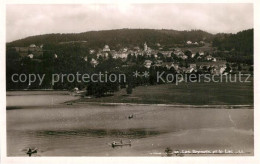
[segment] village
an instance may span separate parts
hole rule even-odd
[[[249,69],[254,67],[246,64],[236,63],[228,63],[225,58],[216,56],[215,53],[221,53],[228,54],[230,51],[224,51],[222,52],[213,47],[212,48],[210,43],[206,43],[203,41],[197,42],[193,42],[188,40],[183,47],[171,48],[166,48],[158,43],[154,44],[157,46],[154,48],[150,48],[147,43],[143,43],[143,47],[136,46],[131,48],[126,47],[122,48],[117,51],[112,49],[110,49],[109,45],[104,45],[104,48],[94,49],[90,49],[86,56],[81,58],[86,62],[90,63],[94,68],[103,63],[101,62],[110,58],[123,61],[122,67],[130,67],[136,64],[141,65],[147,69],[151,69],[162,68],[169,70],[173,70],[177,73],[182,74],[192,73],[200,71],[200,72],[209,73],[213,75],[227,74],[231,73],[234,74],[240,72],[249,73],[253,71]],[[26,57],[32,60],[37,62],[41,62],[40,57],[44,55],[44,45],[42,44],[38,46],[32,44],[27,47],[14,47],[15,51],[19,53],[20,57]],[[83,44],[87,41],[76,41],[72,42],[66,43],[63,42],[59,44],[66,44],[68,47],[71,44]],[[53,52],[53,58],[55,59],[59,58],[59,54]],[[137,62],[138,58],[140,60]]]

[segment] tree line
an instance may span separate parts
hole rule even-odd
[[[250,30],[245,30],[237,33],[235,34],[218,34],[214,37],[212,45],[218,48],[219,52],[215,52],[215,56],[226,58],[227,62],[242,63],[246,63],[252,65],[253,63],[254,43],[254,33],[253,29],[248,29]],[[224,51],[228,51],[228,53],[224,53]]]

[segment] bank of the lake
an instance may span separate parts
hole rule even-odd
[[[253,106],[253,80],[249,83],[243,83],[239,82],[233,83],[224,83],[226,82],[218,83],[179,83],[178,85],[172,84],[167,84],[148,86],[141,86],[134,88],[132,94],[126,94],[126,89],[122,89],[115,93],[111,96],[107,96],[98,98],[82,98],[78,100],[72,101],[72,103],[86,103],[90,102],[103,103],[123,103],[146,104],[164,104],[187,105],[249,105]]]

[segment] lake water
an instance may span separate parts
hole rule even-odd
[[[112,105],[78,104],[68,105],[64,102],[78,98],[69,95],[68,92],[62,91],[16,91],[7,93],[7,152],[8,156],[26,156],[26,149],[29,147],[37,147],[39,151],[32,156],[165,156],[165,149],[168,147],[173,150],[186,151],[228,151],[233,153],[242,152],[240,155],[253,155],[254,136],[253,125],[253,109],[249,108],[228,109],[197,107],[196,108],[186,107],[159,106],[153,105]],[[119,141],[121,140],[126,143],[131,140],[132,146],[114,147],[110,146],[112,141]],[[130,114],[135,116],[131,119],[127,119]]]

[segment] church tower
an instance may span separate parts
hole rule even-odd
[[[146,42],[144,44],[144,51],[147,51],[148,49]]]

